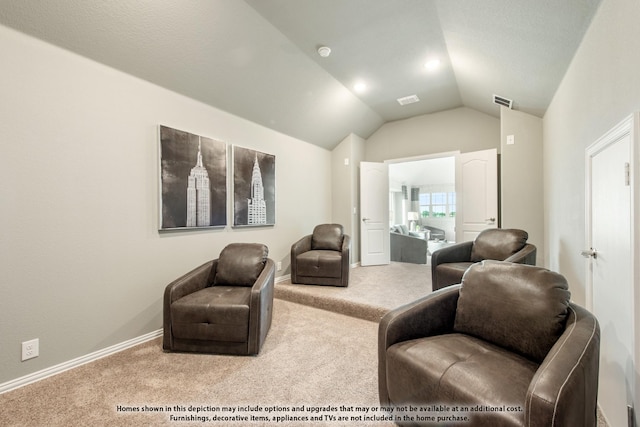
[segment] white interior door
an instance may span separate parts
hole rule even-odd
[[[498,209],[497,149],[490,149],[481,151],[458,154],[456,158],[456,242],[472,241],[484,229],[497,227]]]
[[[389,188],[388,165],[384,163],[360,162],[360,205],[361,219],[360,223],[361,249],[361,266],[390,264],[389,206]]]
[[[587,259],[587,289],[590,293],[587,303],[600,322],[601,334],[599,390],[598,397],[599,405],[610,426],[628,426],[628,406],[633,406],[635,393],[634,320],[633,225],[631,158],[631,121],[625,121],[587,149],[586,179],[587,187],[587,246],[583,254]]]

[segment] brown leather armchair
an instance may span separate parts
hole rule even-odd
[[[313,233],[304,237],[291,246],[291,282],[297,284],[329,285],[347,287],[349,281],[350,259],[350,236],[345,234],[341,224],[323,224],[315,227]]]
[[[204,264],[169,284],[164,291],[163,321],[164,325],[163,350],[168,351],[200,352],[245,355],[258,354],[264,342],[271,325],[274,288],[275,264],[269,257],[266,245],[234,243],[225,247],[218,258]]]
[[[387,407],[410,405],[415,408],[414,421],[405,425],[420,425],[426,414],[418,409],[438,405],[449,406],[449,415],[470,418],[462,425],[477,426],[596,426],[596,407],[598,383],[600,332],[596,318],[584,308],[571,303],[567,282],[563,276],[539,267],[496,261],[484,261],[469,268],[461,284],[448,287],[386,314],[379,325],[379,394],[381,406]]]
[[[450,285],[460,283],[464,273],[472,264],[484,260],[495,260],[534,265],[536,264],[536,246],[527,243],[528,232],[517,229],[485,229],[477,236],[474,241],[464,242],[445,247],[433,252],[431,260],[432,290],[437,290]]]

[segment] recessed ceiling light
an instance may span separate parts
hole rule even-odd
[[[354,86],[354,90],[359,93],[366,91],[367,87],[367,85],[363,82],[357,82]]]
[[[426,68],[431,71],[436,69],[440,66],[441,62],[439,59],[431,59],[425,63],[425,68]]]

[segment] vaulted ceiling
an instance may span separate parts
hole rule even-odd
[[[0,0],[0,23],[125,72],[291,136],[330,149],[352,132],[366,138],[386,122],[464,106],[498,117],[500,108],[491,101],[494,94],[513,100],[513,108],[539,116],[544,114],[601,0],[179,0],[88,1],[84,0]],[[401,106],[396,99],[416,94],[419,102]],[[332,53],[326,58],[317,53],[320,46],[328,46]],[[426,69],[425,62],[436,58],[441,63],[434,69]],[[367,85],[362,93],[353,88],[358,81]]]

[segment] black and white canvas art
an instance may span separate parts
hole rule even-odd
[[[275,224],[275,156],[246,148],[233,146],[233,206],[234,226],[267,226]]]
[[[160,126],[160,145],[161,191],[160,230],[188,228],[221,227],[227,225],[227,158],[226,143],[220,141],[164,126]]]

